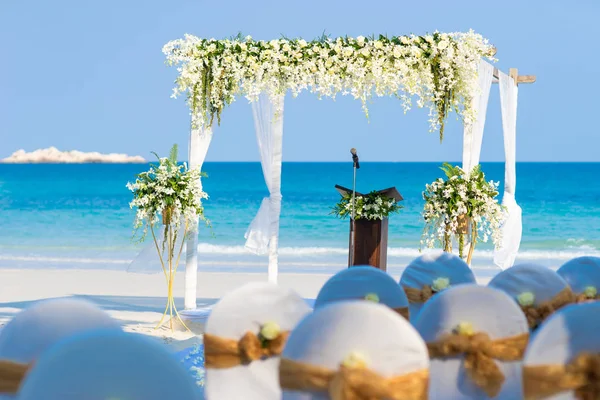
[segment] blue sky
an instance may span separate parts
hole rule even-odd
[[[600,112],[600,81],[597,77],[600,3],[594,0],[562,1],[403,1],[291,1],[107,0],[101,1],[61,0],[0,0],[0,37],[2,41],[2,61],[0,65],[0,159],[23,147],[26,151],[52,146],[65,150],[123,152],[151,158],[150,151],[166,153],[173,142],[180,144],[183,156],[187,154],[188,111],[183,99],[173,100],[170,96],[176,70],[165,65],[161,48],[165,43],[189,33],[197,36],[223,38],[241,32],[262,40],[286,36],[313,39],[325,31],[333,36],[345,35],[396,34],[475,30],[488,38],[498,49],[498,68],[518,67],[521,74],[537,74],[538,83],[520,86],[517,131],[517,161],[600,161],[600,130],[595,122]],[[376,98],[370,106],[370,122],[362,114],[360,102],[347,98],[320,101],[308,92],[297,98],[286,98],[284,128],[284,161],[331,161],[348,159],[350,147],[357,147],[362,160],[401,161],[432,161],[461,160],[462,128],[452,114],[443,145],[435,133],[429,133],[426,111],[414,109],[404,116],[398,99]],[[206,161],[251,161],[259,159],[249,104],[241,98],[224,112],[222,125],[217,130]],[[482,161],[502,161],[504,157],[498,88],[494,86],[491,93],[482,152]]]

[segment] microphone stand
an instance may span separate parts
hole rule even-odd
[[[351,216],[352,220],[350,236],[350,248],[349,263],[349,267],[354,266],[355,234],[355,203],[356,175],[358,160],[357,154],[353,154],[353,185],[351,205]]]

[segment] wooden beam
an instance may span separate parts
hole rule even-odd
[[[512,68],[510,69],[509,70],[509,76],[511,76],[514,80],[517,85],[521,83],[527,83],[525,84],[537,82],[536,81],[536,76],[534,75],[518,75],[518,71],[516,68]],[[496,80],[492,83],[499,83],[496,81],[499,79],[499,75],[500,73],[498,69],[494,67],[493,76]]]
[[[532,83],[536,82],[536,76],[534,75],[519,75],[517,80],[517,84],[522,83]]]

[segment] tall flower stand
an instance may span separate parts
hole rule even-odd
[[[154,231],[154,227],[151,227],[152,236],[154,241],[165,277],[167,285],[167,303],[163,314],[155,329],[157,329],[163,325],[167,316],[171,317],[167,321],[172,332],[174,329],[173,324],[174,316],[186,330],[190,330],[180,316],[174,301],[173,284],[176,276],[177,268],[179,265],[185,241],[184,239],[188,231],[186,223],[181,240],[181,244],[177,247],[177,232],[171,220],[172,210],[167,208],[163,210],[162,216],[164,228],[164,234],[163,243],[159,243]],[[167,253],[165,258],[161,249],[161,244],[163,249],[166,247]]]

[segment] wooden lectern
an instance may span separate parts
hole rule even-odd
[[[386,271],[387,262],[388,224],[388,217],[381,220],[365,220],[367,219],[350,220],[350,239],[349,250],[354,253],[349,255],[349,267],[360,265],[369,265],[380,269]],[[403,200],[403,198],[396,188],[392,187],[377,192],[387,197],[394,199],[398,202]],[[342,196],[352,196],[352,190],[338,185],[334,186]],[[355,196],[365,196],[362,194],[355,191]],[[352,231],[354,228],[354,243],[352,243]]]

